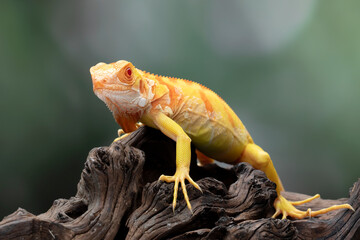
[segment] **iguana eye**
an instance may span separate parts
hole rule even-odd
[[[131,77],[132,73],[132,71],[130,67],[128,67],[125,72],[126,75],[129,79]]]
[[[120,84],[127,85],[131,85],[134,83],[135,79],[135,68],[129,63],[125,64],[125,67],[123,62],[117,62],[114,67],[117,72],[116,74],[117,74],[118,79],[120,82]]]

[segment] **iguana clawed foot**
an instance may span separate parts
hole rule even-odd
[[[282,219],[286,219],[288,215],[289,216],[293,218],[300,219],[302,219],[308,216],[308,217],[312,217],[329,212],[335,210],[344,208],[354,210],[349,204],[334,205],[330,207],[326,208],[316,211],[311,211],[310,207],[307,211],[302,211],[295,208],[294,206],[303,204],[311,201],[315,199],[321,197],[319,196],[321,195],[317,194],[316,195],[310,198],[300,201],[293,202],[286,199],[281,195],[280,194],[276,200],[275,199],[274,206],[276,210],[276,211],[272,217],[272,218],[276,218],[278,215],[282,214]]]
[[[113,143],[114,142],[115,142],[122,139],[123,138],[129,135],[131,133],[124,133],[126,132],[122,129],[118,129],[118,137],[114,139]],[[144,125],[141,123],[136,123],[136,127],[137,129],[142,126]]]
[[[202,192],[202,191],[198,184],[194,181],[192,179],[189,174],[189,169],[184,167],[176,170],[176,172],[173,176],[169,176],[161,175],[159,179],[159,181],[171,182],[175,182],[174,189],[173,201],[172,208],[173,206],[173,211],[175,210],[177,198],[179,182],[181,183],[182,190],[183,192],[184,198],[190,211],[192,212],[192,208],[189,199],[187,192],[185,183],[185,179],[189,181],[193,186]]]

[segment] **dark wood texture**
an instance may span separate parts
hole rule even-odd
[[[142,127],[131,135],[109,146],[92,149],[89,154],[78,185],[78,191],[75,197],[55,200],[52,207],[45,213],[36,216],[20,208],[0,222],[0,239],[202,239],[360,239],[360,180],[352,187],[349,198],[336,200],[318,199],[298,208],[305,210],[310,207],[314,210],[335,204],[350,203],[356,211],[338,210],[315,218],[299,220],[282,220],[269,218],[274,212],[272,205],[276,197],[275,184],[268,180],[263,172],[253,169],[250,165],[242,163],[232,167],[220,167],[216,165],[197,167],[195,151],[192,151],[191,177],[202,187],[203,193],[188,184],[187,189],[193,209],[193,215],[187,208],[180,188],[177,206],[174,213],[171,206],[173,195],[173,184],[156,181],[161,174],[172,175],[175,171],[175,143],[154,129]],[[309,197],[302,194],[286,192],[285,196],[291,200],[299,200]]]

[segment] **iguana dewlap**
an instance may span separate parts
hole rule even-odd
[[[284,219],[288,216],[296,218],[303,218],[307,216],[313,216],[337,209],[344,208],[352,209],[349,204],[337,205],[317,211],[300,211],[293,206],[301,204],[318,197],[318,195],[300,202],[291,202],[285,199],[281,194],[284,189],[271,160],[268,153],[255,144],[242,122],[227,104],[217,95],[209,89],[194,82],[177,78],[164,77],[148,73],[136,68],[129,62],[122,60],[109,64],[99,63],[90,69],[95,94],[107,105],[112,112],[116,121],[120,125],[124,132],[136,131],[138,122],[157,129],[176,142],[176,171],[174,176],[160,176],[160,180],[175,183],[174,189],[173,208],[175,209],[179,183],[181,184],[185,200],[189,209],[191,208],[185,185],[185,178],[197,189],[201,188],[190,178],[189,169],[191,158],[190,142],[192,141],[197,149],[198,157],[202,164],[210,162],[214,159],[232,164],[243,162],[248,162],[255,168],[263,171],[271,181],[275,182],[278,196],[274,203],[276,211],[273,217],[282,214]]]

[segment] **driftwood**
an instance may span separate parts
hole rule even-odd
[[[360,239],[360,180],[351,188],[349,199],[329,200],[318,199],[298,208],[305,210],[310,207],[314,210],[335,204],[350,203],[356,211],[346,210],[333,211],[315,218],[299,220],[282,220],[269,218],[274,212],[272,205],[276,197],[275,184],[268,180],[262,171],[253,169],[250,165],[242,163],[228,169],[212,165],[197,167],[195,151],[192,151],[191,177],[202,187],[203,194],[188,183],[187,189],[193,209],[193,215],[187,208],[180,189],[177,206],[174,213],[171,206],[173,194],[173,184],[156,181],[161,174],[173,175],[175,168],[175,143],[154,129],[144,127],[108,147],[99,147],[90,151],[78,185],[78,191],[75,197],[55,200],[52,207],[45,213],[36,216],[20,208],[0,222],[0,239],[202,239]],[[309,196],[288,192],[284,195],[291,200],[300,200]]]

